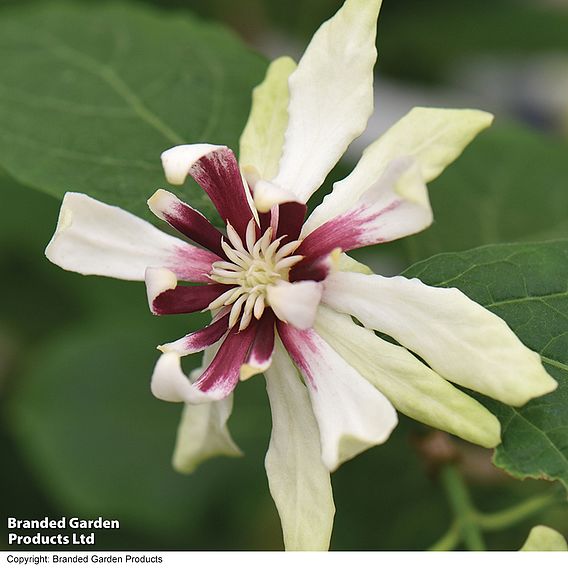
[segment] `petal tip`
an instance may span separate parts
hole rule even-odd
[[[185,181],[193,165],[205,155],[215,151],[227,149],[227,146],[218,146],[204,143],[202,144],[186,144],[173,147],[165,151],[161,155],[161,161],[165,176],[168,182],[174,185],[182,185]]]
[[[255,166],[250,164],[246,164],[241,167],[241,172],[249,188],[253,190],[258,182],[261,180],[261,175],[258,170]]]
[[[178,159],[176,154],[172,154],[171,151],[177,148],[173,148],[161,154],[162,165],[166,179],[171,185],[183,185],[188,174],[188,168]]]
[[[264,369],[259,368],[255,366],[246,363],[241,366],[240,371],[240,375],[239,379],[243,382],[256,375],[262,373]]]
[[[245,381],[252,377],[264,373],[268,369],[269,369],[272,363],[272,357],[270,356],[269,358],[261,360],[254,358],[249,359],[249,361],[241,366],[240,371],[240,381]]]
[[[328,447],[326,452],[322,446],[322,461],[331,473],[338,469],[340,465],[353,458],[371,447],[385,443],[389,438],[391,434],[398,424],[398,417],[395,409],[390,404],[387,408],[382,410],[387,410],[387,415],[382,417],[382,423],[371,436],[365,436],[358,434],[343,434],[339,439],[335,448]]]
[[[336,455],[322,455],[322,460],[327,469],[333,473],[344,463],[350,460],[371,447],[385,443],[398,423],[398,419],[395,414],[391,425],[381,435],[372,439],[366,439],[350,435],[344,435],[339,439]]]
[[[555,391],[558,387],[558,382],[554,379],[541,367],[543,371],[529,378],[524,389],[520,389],[510,404],[517,407],[523,406],[532,400],[549,394]]]
[[[166,291],[171,290],[176,288],[178,280],[176,274],[172,271],[166,268],[156,267],[147,267],[145,273],[145,279],[148,303],[151,311],[154,315],[158,315],[158,313],[154,307],[154,302],[156,298]]]
[[[342,255],[343,251],[339,246],[331,251],[329,256],[330,262],[330,268],[332,272],[336,272],[341,270],[340,266],[341,266]]]
[[[312,328],[314,323],[323,292],[323,287],[322,283],[309,280],[305,280],[292,283],[282,281],[274,285],[268,286],[266,299],[277,317],[282,321],[291,325],[300,330],[306,330]]]
[[[489,449],[493,449],[500,445],[502,440],[501,435],[501,426],[499,420],[492,414],[488,412],[492,419],[484,419],[485,424],[483,425],[479,424],[480,428],[479,436],[474,439],[468,440],[483,447]]]
[[[220,389],[213,389],[206,392],[202,391],[192,383],[188,377],[184,372],[181,365],[181,357],[177,352],[170,351],[161,355],[157,362],[152,375],[151,384],[151,391],[154,396],[159,399],[168,402],[183,402],[191,404],[201,404],[220,400],[227,397],[228,393]]]
[[[173,353],[168,353],[160,356],[153,372],[150,386],[152,394],[157,398],[169,402],[182,402],[183,398],[180,394],[179,384],[182,372],[181,370],[180,357]]]
[[[73,225],[73,210],[70,202],[75,198],[82,195],[82,194],[68,192],[64,196],[61,206],[55,231],[51,239],[46,248],[44,253],[48,260],[54,264],[59,265],[58,251],[57,242],[62,235]]]
[[[163,189],[158,189],[147,201],[147,205],[154,215],[163,220],[165,220],[164,211],[170,208],[172,202],[174,198],[173,194]]]
[[[471,110],[469,111],[472,121],[476,122],[478,126],[477,132],[479,133],[492,125],[496,117],[491,113],[486,111],[480,110]]]
[[[273,206],[276,205],[292,201],[298,201],[297,196],[275,184],[272,183],[265,180],[259,180],[254,187],[254,203],[258,211],[262,213],[266,213],[270,211]]]

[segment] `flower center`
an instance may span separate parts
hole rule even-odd
[[[216,282],[232,286],[232,288],[220,296],[209,305],[208,309],[213,310],[230,306],[229,327],[233,327],[240,318],[239,331],[247,328],[253,317],[260,319],[268,303],[266,290],[280,281],[287,281],[290,268],[302,259],[302,255],[292,255],[302,241],[296,240],[281,246],[282,237],[272,240],[273,228],[268,228],[261,237],[257,239],[257,225],[252,218],[247,227],[245,245],[231,224],[227,225],[228,242],[223,240],[222,247],[229,261],[220,261],[213,263],[210,278]]]

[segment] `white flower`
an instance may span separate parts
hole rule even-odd
[[[483,406],[450,384],[464,386],[514,406],[553,390],[557,383],[544,371],[538,355],[523,346],[503,321],[454,289],[437,289],[403,277],[387,278],[372,274],[342,252],[419,233],[433,221],[425,183],[435,178],[493,118],[482,111],[415,108],[366,150],[350,176],[339,182],[304,223],[307,199],[318,189],[353,139],[361,134],[372,111],[376,24],[381,0],[347,0],[338,13],[317,31],[297,67],[288,57],[273,62],[262,85],[255,90],[250,118],[241,139],[240,166],[229,148],[207,144],[183,145],[164,152],[162,160],[168,182],[181,185],[190,174],[208,194],[228,227],[224,235],[199,213],[170,193],[159,189],[148,202],[152,211],[199,246],[171,237],[129,213],[79,194],[65,195],[57,230],[45,253],[51,261],[71,271],[146,281],[150,308],[154,314],[187,313],[208,308],[214,314],[210,325],[164,346],[152,379],[152,392],[161,399],[186,403],[174,460],[177,469],[191,472],[202,459],[217,454],[239,454],[226,426],[232,405],[231,394],[238,382],[264,371],[273,418],[273,429],[266,460],[270,490],[279,510],[287,549],[327,549],[334,512],[329,472],[365,449],[385,441],[397,422],[395,410],[483,446],[492,447],[500,442],[500,424]],[[181,370],[180,357],[205,350],[204,366],[189,379]],[[373,329],[390,335],[401,347],[378,338]],[[178,286],[179,280],[203,283],[199,286]]]

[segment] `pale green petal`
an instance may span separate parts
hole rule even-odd
[[[453,386],[403,348],[382,340],[371,331],[355,324],[350,317],[339,313],[333,310],[320,305],[315,326],[316,331],[354,368],[388,398],[397,410],[408,416],[431,426],[454,434],[470,442],[486,447],[494,447],[500,443],[500,426],[498,420],[479,403]]]
[[[179,425],[173,459],[173,468],[182,473],[191,473],[203,462],[210,458],[223,455],[233,457],[237,457],[243,454],[232,439],[227,427],[227,421],[231,413],[233,401],[231,395],[220,401],[196,405],[186,404],[184,408],[181,421]]]
[[[542,525],[538,525],[531,530],[527,539],[520,551],[568,551],[568,546],[566,540],[560,533],[553,529]]]
[[[224,400],[196,405],[186,404],[179,424],[173,458],[173,466],[178,472],[188,474],[193,472],[201,463],[210,458],[222,455],[233,457],[241,457],[242,453],[231,437],[227,427],[227,421],[231,414],[233,403],[233,396],[231,395]],[[205,367],[210,363],[219,347],[219,343],[203,351],[203,367],[193,370],[189,379],[193,380],[202,373]]]
[[[521,406],[531,399],[552,392],[558,385],[543,367],[539,355],[524,346],[503,320],[470,299],[456,288],[438,288],[425,285],[420,280],[401,277],[386,278],[381,276],[342,272],[335,272],[326,279],[323,301],[338,311],[353,315],[365,326],[385,333],[422,358],[443,378],[486,395],[510,405]]]
[[[285,144],[278,175],[273,181],[275,185],[294,193],[299,201],[305,202],[321,185],[325,178],[353,140],[362,133],[373,110],[373,67],[376,59],[375,36],[381,0],[346,0],[342,8],[316,32],[289,81],[290,91],[289,122],[285,137]]]
[[[253,90],[251,111],[246,125],[241,136],[239,158],[240,165],[245,173],[256,172],[259,178],[267,180],[272,179],[278,172],[278,165],[281,157],[284,140],[284,134],[288,124],[288,109],[289,97],[288,78],[297,66],[290,57],[282,57],[275,60],[269,65],[264,81]]]
[[[372,270],[366,265],[356,260],[345,253],[341,253],[338,258],[337,268],[339,271],[352,272],[356,272],[366,274],[373,274]]]
[[[424,182],[429,182],[435,178],[451,163],[457,158],[478,133],[490,126],[493,116],[485,111],[462,109],[442,109],[417,107],[412,110],[365,150],[362,157],[350,175],[345,179],[334,184],[333,190],[315,210],[308,220],[303,233],[307,234],[330,219],[352,207],[362,194],[378,180],[392,160],[402,156],[412,156],[418,163]]]
[[[361,159],[349,177],[339,183],[358,185],[362,183],[369,186],[370,178],[376,178],[375,172],[383,171],[391,160],[400,156],[411,156],[418,162],[425,182],[432,181],[450,164],[455,160],[478,134],[490,126],[494,116],[485,111],[466,109],[448,109],[415,107],[365,150]]]
[[[301,381],[297,371],[278,339],[272,365],[265,373],[272,415],[273,427],[265,463],[271,494],[276,504],[281,520],[286,550],[328,550],[335,510],[329,472],[322,463],[319,433],[306,388]]]

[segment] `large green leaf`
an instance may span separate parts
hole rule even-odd
[[[164,183],[159,157],[162,151],[176,144],[199,142],[221,143],[235,148],[249,109],[251,88],[260,81],[265,65],[262,59],[247,49],[238,39],[222,28],[180,14],[168,15],[134,4],[105,4],[81,5],[49,3],[2,10],[0,18],[0,165],[22,183],[60,197],[67,191],[77,191],[126,208],[138,214],[146,214],[145,200]],[[203,192],[193,185],[186,189],[184,198],[206,214],[213,215],[212,207]]]
[[[404,241],[412,261],[420,260],[442,252],[464,250],[486,244],[521,241],[538,241],[568,237],[568,193],[565,188],[568,177],[568,145],[565,141],[537,133],[519,125],[498,123],[479,137],[463,155],[429,187],[435,221],[431,228],[422,233]]]
[[[493,245],[459,253],[441,254],[416,264],[406,271],[405,275],[419,278],[429,285],[459,288],[471,298],[503,318],[525,344],[540,354],[547,370],[559,383],[558,390],[548,395],[534,400],[520,408],[514,408],[486,399],[482,400],[500,419],[502,426],[502,443],[493,455],[495,464],[517,477],[530,477],[560,480],[568,489],[568,240],[532,244]]]

